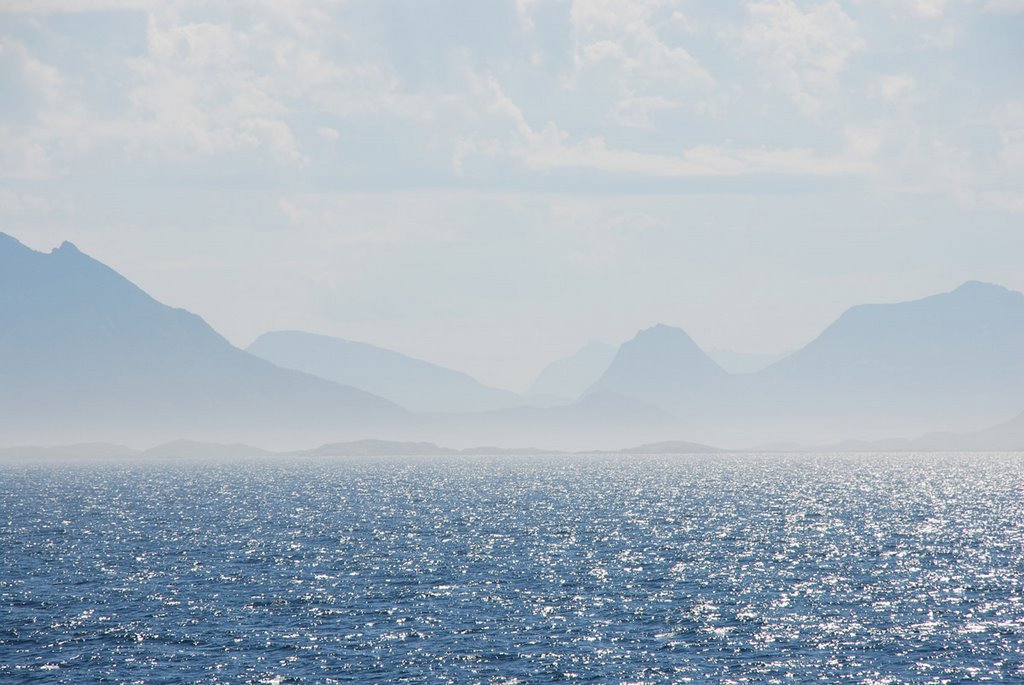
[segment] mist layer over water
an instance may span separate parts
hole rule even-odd
[[[146,683],[517,682],[956,682],[985,679],[1021,683],[1024,675],[1024,455],[920,456],[908,455],[613,457],[388,459],[204,465],[6,466],[0,474],[0,681],[14,683],[142,682]]]

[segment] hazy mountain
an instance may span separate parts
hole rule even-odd
[[[729,386],[730,376],[696,345],[692,339],[681,329],[660,324],[639,332],[634,338],[621,346],[609,367],[586,393],[610,392],[649,403],[684,416],[706,403],[709,396],[719,397]]]
[[[352,386],[388,399],[413,411],[455,412],[480,411],[517,406],[524,403],[523,398],[511,392],[485,386],[466,374],[368,344],[296,331],[279,331],[263,334],[247,348],[248,352],[282,367],[301,371],[343,384]]]
[[[282,441],[290,434],[336,436],[377,430],[407,417],[403,409],[369,393],[275,366],[235,348],[196,315],[161,304],[111,269],[85,255],[68,242],[49,253],[34,252],[9,236],[0,233],[0,433],[6,442],[108,439],[146,441],[183,437],[204,439],[237,438]]]
[[[621,347],[610,367],[589,391],[610,391],[656,405],[698,426],[687,434],[716,442],[756,442],[794,439],[819,441],[856,433],[867,436],[921,432],[938,429],[961,431],[1003,419],[1024,406],[1024,295],[993,285],[970,282],[951,292],[905,303],[864,305],[851,308],[808,345],[755,373],[727,374],[681,330],[664,326],[644,330]]]
[[[759,416],[769,419],[782,416],[836,417],[890,427],[890,433],[944,425],[954,428],[990,423],[1017,411],[1024,403],[1024,295],[995,285],[969,282],[953,291],[906,303],[863,305],[851,308],[811,343],[755,375],[747,400]]]
[[[1014,419],[980,431],[964,434],[956,445],[957,449],[965,450],[1000,451],[1024,451],[1024,412],[1014,418]],[[936,443],[933,437],[932,444]]]
[[[429,438],[442,443],[459,443],[467,446],[484,444],[508,447],[531,443],[558,450],[603,449],[608,445],[667,438],[678,434],[682,426],[676,417],[649,403],[609,392],[594,392],[568,405],[552,407],[523,407],[485,412],[432,416]]]
[[[732,374],[740,374],[753,373],[765,368],[787,356],[790,352],[763,354],[738,352],[730,350],[714,349],[707,352],[708,356],[724,370]]]
[[[605,370],[574,403],[549,408],[522,406],[515,394],[482,386],[466,375],[370,346],[297,333],[268,334],[252,345],[255,351],[288,365],[371,387],[415,408],[435,410],[418,416],[375,394],[298,371],[283,368],[233,347],[196,315],[160,304],[121,276],[66,243],[49,253],[36,252],[0,233],[0,441],[6,444],[115,441],[133,444],[182,439],[227,443],[237,440],[274,447],[382,436],[397,440],[433,440],[440,444],[513,446],[532,443],[560,449],[604,449],[608,444],[649,443],[682,434],[703,443],[736,444],[789,440],[818,444],[852,434],[871,440],[883,435],[925,435],[935,446],[968,444],[1000,449],[1015,443],[1021,419],[987,431],[974,430],[1013,417],[1024,404],[1024,294],[973,281],[951,292],[911,302],[852,307],[808,345],[757,373],[728,374],[681,330],[661,325],[642,331],[620,347]],[[568,387],[569,369],[596,368],[602,349],[588,348],[538,381]],[[204,447],[178,443],[176,451],[201,452]],[[95,453],[113,450],[101,444]]]
[[[618,450],[619,453],[628,454],[658,454],[662,455],[677,454],[703,454],[722,453],[722,449],[703,444],[676,440],[665,441],[645,444],[634,447]]]
[[[414,442],[367,439],[357,441],[330,443],[312,449],[295,452],[292,454],[310,456],[407,456],[446,455],[457,454],[460,450],[442,447],[430,442]]]
[[[616,353],[616,348],[603,342],[592,341],[570,356],[551,362],[540,373],[528,391],[528,395],[550,396],[572,399],[577,398],[593,385],[608,368]]]
[[[904,451],[927,452],[975,452],[1024,451],[1024,412],[1013,419],[982,430],[964,433],[942,432],[931,433],[914,439],[894,438],[875,440],[847,440],[823,447],[807,448],[816,451],[880,452],[899,452]]]
[[[197,459],[224,459],[269,456],[275,453],[263,449],[243,444],[235,443],[230,444],[212,443],[188,440],[173,440],[145,450],[139,455],[146,458],[172,459],[176,458]]]

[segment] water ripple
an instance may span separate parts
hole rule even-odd
[[[561,682],[885,683],[1024,682],[1024,455],[819,455],[815,456],[616,457],[385,459],[269,463],[96,465],[70,468],[11,466],[0,469],[0,682],[8,683],[332,683],[359,682],[528,683]]]

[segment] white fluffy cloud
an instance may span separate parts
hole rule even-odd
[[[802,112],[813,115],[821,114],[835,105],[835,96],[840,87],[842,74],[852,55],[865,49],[865,42],[856,23],[836,1],[824,2],[805,11],[792,0],[770,0],[748,4],[750,22],[736,33],[743,52],[756,61],[768,87],[777,89],[789,96]]]
[[[553,176],[569,186],[601,178],[855,177],[888,184],[898,172],[901,187],[949,189],[933,179],[953,154],[965,160],[956,182],[965,196],[1012,190],[988,187],[993,179],[1019,180],[1020,135],[1015,123],[989,116],[1021,96],[1009,80],[997,81],[998,61],[976,79],[967,71],[1000,54],[979,52],[981,21],[958,25],[949,62],[964,70],[947,78],[973,94],[952,99],[925,38],[951,27],[945,16],[1017,12],[1018,0],[953,5],[937,0],[753,0],[740,6],[706,6],[684,0],[521,0],[476,7],[475,32],[463,31],[452,9],[373,2],[263,2],[237,6],[227,3],[45,0],[31,3],[6,2],[0,34],[0,81],[9,105],[0,112],[0,177],[12,180],[73,182],[144,176],[153,185],[193,177],[196,183],[281,184],[298,191],[340,182],[366,187],[545,187]],[[97,44],[97,27],[108,33],[120,39]],[[956,59],[957,51],[973,51],[975,62]],[[966,119],[974,122],[971,137],[963,134]],[[104,10],[78,23],[90,10]]]
[[[754,0],[738,11],[705,9],[685,0],[519,0],[511,6],[519,25],[493,25],[494,40],[453,39],[427,9],[420,9],[421,35],[400,21],[402,12],[377,3],[256,3],[239,8],[221,4],[120,2],[66,3],[55,1],[5,5],[11,18],[0,31],[0,58],[19,85],[14,92],[26,117],[0,117],[0,157],[5,178],[74,178],[94,167],[130,174],[140,164],[158,177],[161,166],[243,182],[254,174],[283,174],[300,189],[308,178],[387,179],[400,184],[459,184],[483,178],[499,184],[554,172],[682,178],[749,175],[870,176],[880,169],[876,155],[910,154],[897,135],[864,136],[866,131],[913,130],[916,113],[945,106],[929,99],[928,78],[910,60],[891,61],[879,32],[899,25],[872,23],[872,2]],[[55,12],[92,10],[137,18],[136,49],[107,50],[89,73],[78,73],[66,52],[53,49],[53,35],[75,25],[65,20],[43,40],[39,31]],[[924,19],[937,18],[948,10],[941,0],[885,0],[888,6]],[[1012,0],[990,0],[983,9],[1005,12],[1016,6]],[[943,128],[933,115],[928,136],[943,138]],[[916,145],[922,167],[930,167],[925,146]],[[70,41],[80,49],[89,42],[71,34]]]
[[[651,127],[650,112],[688,105],[687,99],[699,98],[715,86],[714,78],[684,46],[689,25],[678,0],[577,0],[572,4],[570,16],[573,32],[574,81],[592,78],[605,82],[613,89],[613,120],[624,126]]]
[[[490,81],[494,96],[494,109],[504,114],[510,122],[509,135],[502,139],[468,139],[461,141],[457,151],[457,162],[460,167],[473,155],[515,158],[534,170],[570,169],[591,170],[624,175],[637,174],[656,177],[733,176],[766,174],[825,176],[869,173],[872,167],[863,147],[849,147],[840,154],[831,158],[819,156],[814,150],[806,148],[741,148],[729,145],[698,145],[671,153],[651,153],[610,147],[602,137],[594,137],[572,142],[568,134],[552,122],[538,131],[528,123],[522,111],[501,90],[496,82]]]

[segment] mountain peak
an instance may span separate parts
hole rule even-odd
[[[683,329],[665,324],[658,323],[637,333],[627,344],[634,347],[648,349],[653,348],[671,350],[676,353],[683,352],[704,354],[699,347]]]
[[[69,241],[63,241],[61,245],[51,251],[51,254],[58,254],[81,255],[82,253],[74,244]]]
[[[1001,285],[974,280],[969,280],[958,287],[949,294],[977,297],[993,296],[1002,297],[1015,292]]]
[[[303,372],[379,395],[407,408],[419,411],[440,411],[451,412],[514,407],[523,403],[520,397],[510,392],[485,386],[466,374],[390,350],[365,343],[297,331],[277,331],[263,334],[247,348],[248,352],[281,367]]]
[[[1000,285],[976,280],[967,280],[957,288],[954,290],[988,289],[1002,290],[1006,290],[1006,288]]]
[[[633,339],[622,345],[608,369],[590,388],[588,392],[609,391],[671,410],[686,406],[708,393],[716,393],[728,376],[682,329],[664,324],[658,324],[637,333]]]
[[[639,333],[646,334],[676,334],[681,333],[685,335],[685,331],[677,327],[672,326],[659,322],[646,329],[642,329]]]

